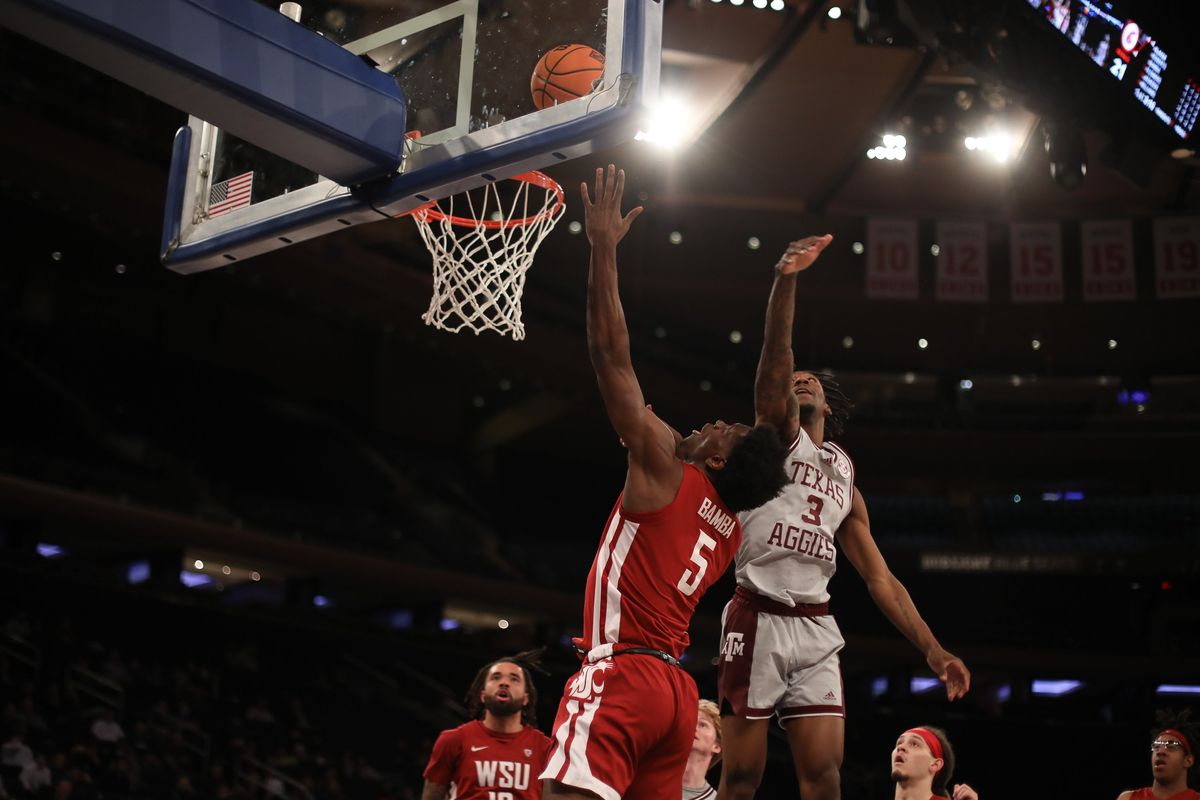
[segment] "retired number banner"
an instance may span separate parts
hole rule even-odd
[[[1059,223],[1055,222],[1015,223],[1011,226],[1010,240],[1011,254],[1011,290],[1013,303],[1061,302],[1063,298],[1063,281],[1061,231]]]
[[[1082,264],[1082,296],[1084,301],[1107,301],[1134,300],[1136,294],[1132,239],[1132,223],[1128,220],[1086,221],[1081,226]]]
[[[1164,299],[1200,297],[1200,217],[1161,219],[1154,221],[1155,277],[1157,297]]]
[[[867,225],[867,297],[875,299],[918,299],[917,224],[915,220],[884,220],[870,219]]]
[[[982,223],[937,222],[935,239],[940,249],[936,261],[936,300],[950,302],[988,302],[988,276],[986,226]]]

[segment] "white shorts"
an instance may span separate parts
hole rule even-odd
[[[844,640],[834,618],[828,614],[827,604],[791,607],[760,596],[738,587],[733,598],[726,606],[722,616],[722,643],[719,660],[718,695],[722,713],[749,719],[766,719],[777,713],[780,720],[806,716],[845,716],[843,686],[838,653],[844,646]]]

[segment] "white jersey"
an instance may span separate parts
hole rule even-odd
[[[854,479],[854,464],[840,446],[828,441],[818,448],[801,426],[785,463],[790,482],[778,497],[755,509],[737,514],[744,533],[735,561],[737,584],[750,591],[789,606],[823,603],[829,600],[827,585],[836,570],[835,535],[851,508]]]

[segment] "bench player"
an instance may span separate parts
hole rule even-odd
[[[896,783],[894,800],[938,800],[945,797],[954,800],[978,800],[978,794],[967,784],[956,784],[951,793],[950,782],[956,765],[954,752],[944,730],[930,726],[923,726],[907,730],[899,736],[891,755],[891,779]]]
[[[1153,780],[1151,786],[1123,792],[1118,796],[1118,800],[1200,800],[1200,792],[1188,788],[1188,777],[1196,762],[1197,737],[1189,719],[1189,715],[1186,711],[1174,718],[1162,717],[1159,721],[1166,723],[1155,733],[1151,746]]]
[[[541,651],[531,651],[490,663],[479,670],[468,691],[466,701],[474,720],[439,735],[424,773],[425,782],[421,800],[446,800],[449,796],[459,800],[538,800],[541,796],[540,772],[544,765],[550,741],[536,726],[537,693],[529,667],[536,664]]]

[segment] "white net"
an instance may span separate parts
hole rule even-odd
[[[520,342],[526,334],[522,319],[522,297],[526,274],[540,244],[564,212],[561,187],[541,173],[527,173],[505,182],[504,195],[498,183],[491,183],[473,193],[451,197],[412,214],[433,260],[433,292],[430,306],[421,318],[428,324],[451,333],[466,329],[478,334],[489,329]]]

